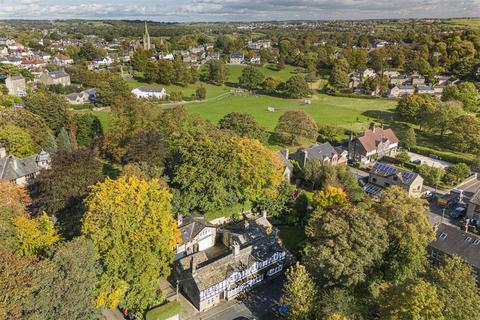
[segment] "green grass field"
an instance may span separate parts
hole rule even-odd
[[[303,110],[312,116],[313,119],[319,124],[331,124],[340,126],[349,129],[358,130],[362,129],[374,118],[379,118],[380,115],[389,116],[389,110],[395,106],[395,101],[377,100],[371,100],[352,98],[347,98],[330,96],[323,94],[317,94],[312,100],[312,104],[308,105],[304,104],[303,100],[287,99],[262,95],[258,96],[231,96],[218,101],[214,101],[197,104],[187,105],[187,109],[198,114],[206,119],[216,123],[226,114],[233,112],[244,112],[252,114],[267,130],[272,131],[275,127],[280,116],[288,110]],[[266,109],[273,106],[277,111],[271,113]]]
[[[267,77],[275,77],[283,81],[287,80],[292,76],[299,73],[303,72],[304,69],[288,65],[285,65],[285,68],[277,71],[273,66],[267,64],[263,66],[257,68]],[[238,83],[238,79],[240,76],[242,71],[247,65],[227,65],[227,68],[229,71],[228,81],[234,83]]]
[[[459,18],[457,19],[450,19],[446,20],[447,23],[456,27],[462,28],[466,28],[475,30],[479,31],[480,29],[480,18]]]

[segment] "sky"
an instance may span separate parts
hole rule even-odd
[[[39,19],[43,20],[60,19],[143,19],[155,21],[175,22],[210,21],[251,21],[284,20],[374,19],[393,18],[430,18],[471,17],[480,16],[480,0],[149,0],[0,0],[0,19]]]

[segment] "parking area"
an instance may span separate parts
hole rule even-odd
[[[409,155],[412,162],[420,161],[419,162],[418,164],[426,164],[430,166],[443,168],[444,169],[452,165],[452,163],[443,160],[435,159],[434,158],[422,155],[416,153],[408,152]]]

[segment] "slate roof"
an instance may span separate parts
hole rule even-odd
[[[47,73],[47,75],[54,79],[57,79],[65,77],[69,77],[69,76],[65,71],[61,70],[60,71],[56,71]]]
[[[443,224],[438,224],[436,232],[436,239],[429,246],[435,249],[451,256],[455,255],[459,256],[469,264],[476,268],[480,268],[480,236],[467,232],[451,225]]]
[[[237,59],[243,59],[244,57],[245,56],[241,53],[234,53],[230,55],[230,58]]]
[[[301,164],[304,164],[306,160],[313,160],[320,159],[331,158],[335,155],[337,155],[337,151],[335,149],[330,143],[326,142],[326,143],[312,145],[312,146],[306,149],[301,149],[295,153],[291,154],[290,159],[295,160]]]
[[[22,159],[12,155],[0,159],[0,180],[6,180],[11,181],[40,171],[41,167],[37,163],[37,155],[32,156]]]
[[[398,181],[406,185],[410,185],[419,175],[416,173],[408,171],[386,163],[377,162],[370,171],[370,173],[375,175],[384,177],[392,180],[396,177]]]
[[[389,129],[384,129],[380,127],[374,127],[372,131],[372,129],[365,131],[363,135],[356,138],[364,148],[368,152],[376,150],[378,143],[385,142],[387,138],[390,142],[390,144],[394,144],[399,142],[399,141],[392,129],[388,128]]]
[[[211,227],[215,228],[215,225],[210,223],[200,216],[192,217],[188,216],[182,218],[182,222],[179,227],[183,242],[183,243],[187,243],[193,240],[203,229],[207,227]]]
[[[156,93],[160,93],[164,92],[164,88],[156,88],[142,87],[138,87],[132,90],[138,90],[142,92]]]
[[[291,170],[293,170],[293,166],[291,162],[287,159],[286,154],[287,156],[287,151],[285,150],[281,150],[277,152],[278,156],[278,157],[282,163],[284,167],[289,168]]]

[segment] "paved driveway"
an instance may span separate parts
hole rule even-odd
[[[416,160],[420,160],[422,164],[426,164],[430,166],[443,168],[444,169],[452,164],[446,161],[442,160],[434,159],[430,157],[410,152],[408,152],[409,155],[412,162]]]

